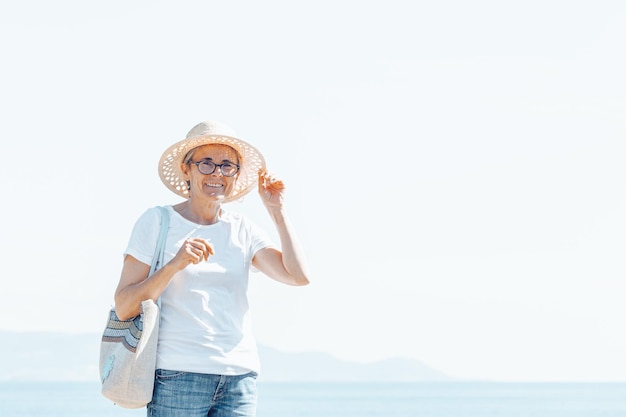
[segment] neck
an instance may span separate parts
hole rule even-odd
[[[221,204],[217,203],[210,203],[208,204],[204,201],[197,201],[190,197],[187,201],[182,203],[177,206],[177,211],[185,218],[195,223],[203,225],[210,225],[218,222],[221,211]]]

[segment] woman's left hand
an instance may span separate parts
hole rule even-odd
[[[259,195],[267,208],[274,207],[282,207],[284,202],[285,185],[281,180],[268,174],[267,171],[259,171],[258,184]]]

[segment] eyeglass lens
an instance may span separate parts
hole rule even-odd
[[[222,175],[229,177],[234,176],[238,170],[238,166],[234,164],[230,163],[215,164],[215,163],[209,160],[203,160],[195,163],[202,174],[207,175],[212,174],[219,166]]]

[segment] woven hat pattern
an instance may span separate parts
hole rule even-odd
[[[241,157],[239,163],[241,167],[231,194],[225,197],[224,203],[234,201],[242,197],[253,189],[257,183],[259,169],[265,169],[265,161],[262,155],[256,148],[244,141],[233,136],[234,132],[227,126],[219,123],[210,121],[200,123],[191,130],[185,139],[169,147],[162,155],[159,162],[159,176],[166,187],[181,197],[188,198],[189,194],[187,183],[180,167],[183,159],[189,151],[197,147],[210,144],[221,144],[229,146],[235,149]],[[219,133],[228,133],[228,135]]]

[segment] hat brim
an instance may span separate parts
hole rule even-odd
[[[158,168],[160,178],[166,187],[176,194],[184,198],[189,198],[189,190],[181,168],[183,159],[191,149],[210,144],[222,144],[234,148],[240,155],[240,169],[232,192],[223,199],[224,203],[240,199],[254,188],[258,180],[258,172],[265,169],[265,161],[263,156],[255,147],[240,139],[231,136],[210,134],[190,137],[176,143],[165,150],[160,159]]]

